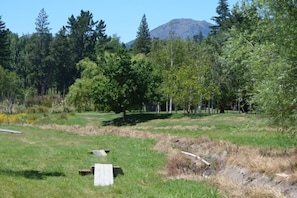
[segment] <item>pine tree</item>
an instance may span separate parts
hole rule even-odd
[[[193,40],[198,43],[201,43],[202,42],[204,37],[201,31],[199,33],[193,36]]]
[[[145,14],[144,14],[141,21],[140,26],[139,26],[137,34],[136,39],[133,45],[133,49],[135,54],[141,53],[148,54],[150,51],[151,40],[150,36],[149,29]]]
[[[218,25],[212,26],[211,25],[212,32],[213,34],[217,34],[220,31],[228,29],[230,26],[230,22],[229,17],[230,19],[230,13],[229,6],[227,0],[219,0],[219,1],[218,5],[216,9],[216,14],[217,12],[218,16],[212,17],[212,20]]]
[[[36,25],[35,29],[37,33],[42,34],[46,34],[50,33],[50,28],[48,27],[49,25],[50,24],[48,20],[48,16],[43,7],[39,13],[38,17],[36,19],[35,25]]]
[[[69,18],[68,19],[68,24],[66,27],[69,34],[70,41],[72,45],[71,47],[75,56],[75,64],[79,62],[81,60],[87,57],[91,59],[92,60],[96,59],[95,50],[96,41],[97,37],[96,33],[96,29],[95,29],[98,22],[93,20],[93,14],[89,11],[85,11],[81,10],[81,12],[79,16],[75,17],[73,15]]]
[[[104,21],[102,20],[100,20],[96,27],[96,46],[95,46],[97,58],[98,60],[98,55],[101,56],[103,56],[105,50],[108,50],[107,43],[111,41],[111,37],[108,37],[105,32],[106,30],[106,25]]]
[[[50,87],[50,83],[52,75],[51,74],[52,70],[51,65],[48,58],[50,52],[49,50],[49,46],[52,39],[52,35],[50,33],[50,28],[48,27],[49,23],[48,20],[48,16],[43,8],[39,13],[38,18],[37,16],[35,24],[36,26],[36,33],[34,33],[30,39],[31,41],[31,46],[30,44],[31,49],[30,58],[32,63],[33,69],[33,79],[32,79],[35,83],[37,90],[38,95],[43,95],[47,93],[47,91]]]
[[[6,69],[8,69],[10,68],[8,64],[9,58],[10,57],[9,44],[8,35],[9,31],[6,29],[5,28],[5,24],[2,20],[1,15],[0,18],[0,66],[2,66]]]

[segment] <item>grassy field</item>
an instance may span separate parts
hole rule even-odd
[[[121,114],[107,113],[91,113],[71,114],[49,114],[45,116],[42,114],[33,114],[26,117],[27,120],[34,120],[34,124],[52,124],[54,123],[62,125],[78,125],[83,126],[92,125],[97,127],[110,126],[131,126],[139,130],[143,130],[155,133],[166,133],[183,136],[194,137],[208,136],[211,139],[226,140],[239,145],[247,145],[277,148],[291,148],[297,146],[297,135],[293,132],[289,130],[282,130],[276,126],[272,126],[268,119],[261,117],[261,115],[251,114],[239,114],[234,112],[223,114],[207,114],[187,116],[182,113],[164,114],[127,114],[127,122],[123,125]]]
[[[166,156],[150,148],[157,142],[151,139],[139,139],[108,135],[84,136],[59,130],[40,129],[37,125],[47,125],[51,124],[87,126],[91,125],[100,128],[111,125],[119,127],[129,127],[134,130],[156,133],[167,133],[184,137],[208,137],[212,139],[217,139],[230,141],[239,145],[249,145],[253,146],[285,149],[295,147],[297,143],[297,137],[291,132],[281,132],[276,128],[270,126],[267,120],[256,115],[238,114],[220,114],[189,117],[182,114],[128,114],[128,123],[122,124],[120,115],[115,114],[89,113],[82,113],[78,114],[37,114],[27,115],[17,124],[1,124],[0,128],[19,130],[24,133],[17,135],[5,133],[0,133],[1,150],[0,177],[0,197],[108,197],[219,197],[223,197],[215,189],[200,182],[181,179],[177,180],[169,179],[158,173],[164,168],[166,161]],[[95,163],[109,163],[123,167],[124,175],[117,176],[114,185],[106,187],[93,187],[93,175],[83,176],[78,175],[78,170],[90,168]],[[110,153],[104,157],[100,157],[89,154],[88,152],[97,149],[110,149]]]
[[[127,197],[220,197],[216,190],[194,181],[178,180],[166,180],[157,172],[164,167],[166,158],[164,155],[149,148],[156,142],[150,139],[138,139],[118,137],[110,135],[98,136],[80,136],[76,134],[54,130],[45,130],[32,126],[27,126],[1,125],[1,128],[8,128],[17,130],[21,130],[24,134],[16,135],[4,133],[0,133],[1,150],[0,181],[0,195],[5,198],[14,197]],[[81,176],[77,173],[81,169],[87,169],[95,163],[110,163],[121,166],[124,171],[124,176],[121,175],[116,178],[113,186],[105,187],[93,187],[93,175]],[[95,123],[105,115],[96,116],[96,114],[79,114],[70,116],[63,124],[78,124]],[[87,153],[95,149],[110,149],[108,156],[102,158]]]

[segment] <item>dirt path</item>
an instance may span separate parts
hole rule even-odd
[[[228,197],[280,197],[297,198],[297,149],[283,150],[256,148],[245,146],[239,146],[223,141],[212,141],[207,138],[201,138],[197,139],[180,137],[167,134],[157,134],[143,131],[139,131],[134,127],[106,127],[98,128],[91,126],[84,127],[76,126],[47,125],[39,127],[45,129],[55,129],[77,133],[81,135],[98,135],[111,134],[125,137],[140,138],[148,138],[157,140],[157,144],[152,148],[168,155],[166,167],[159,172],[164,175],[169,179],[175,179],[180,178],[204,181],[217,188],[220,192]],[[208,166],[204,163],[192,157],[182,154],[181,151],[189,152],[201,157],[212,164]]]

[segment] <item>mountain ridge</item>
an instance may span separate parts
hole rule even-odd
[[[182,39],[186,39],[187,37],[192,38],[196,35],[200,33],[201,30],[203,36],[206,37],[210,32],[210,26],[214,25],[204,20],[196,20],[188,18],[179,18],[177,19],[173,19],[168,22],[157,27],[150,31],[150,34],[151,38],[158,38],[162,40],[167,40],[170,36],[171,32],[173,32],[175,36],[180,38]],[[133,44],[135,40],[132,40],[126,44],[128,47],[132,45]]]

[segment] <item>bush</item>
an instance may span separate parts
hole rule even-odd
[[[8,115],[4,114],[0,114],[0,123],[8,123],[6,124],[13,123],[18,123],[23,122],[24,118],[27,115],[23,113],[19,113],[21,114],[10,114]]]
[[[32,107],[26,109],[26,113],[32,114],[33,113],[48,113],[49,111],[49,109],[48,108],[43,106],[36,105]]]

